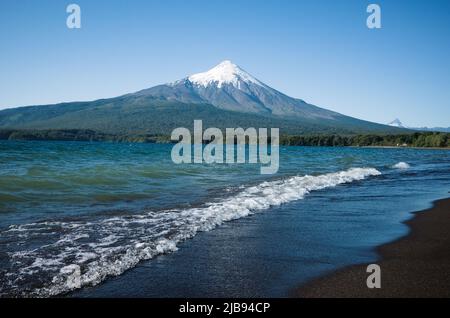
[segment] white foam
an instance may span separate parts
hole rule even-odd
[[[409,169],[410,167],[410,165],[408,163],[404,162],[398,162],[398,163],[392,166],[392,168],[399,169]]]
[[[296,176],[281,180],[272,181],[245,188],[233,196],[195,208],[180,210],[151,211],[144,214],[109,218],[90,222],[43,222],[11,227],[7,231],[0,232],[0,236],[11,240],[16,239],[17,246],[25,245],[29,236],[35,238],[41,236],[43,242],[53,239],[44,236],[48,233],[61,232],[60,236],[44,245],[10,253],[10,275],[6,286],[0,286],[1,293],[29,296],[53,296],[85,286],[96,285],[110,276],[116,276],[135,266],[141,261],[153,258],[157,255],[176,251],[178,243],[190,238],[200,231],[209,231],[227,221],[238,219],[281,204],[304,198],[309,192],[363,179],[367,177],[379,175],[379,171],[373,168],[354,168],[344,171],[314,176]],[[49,277],[42,287],[34,288],[21,285],[19,281],[33,281],[33,277]],[[17,237],[18,232],[27,233],[26,237]]]

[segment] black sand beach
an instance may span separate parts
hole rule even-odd
[[[368,264],[355,265],[332,274],[312,281],[300,287],[293,295],[300,297],[309,298],[319,297],[346,298],[361,297],[365,298],[376,297],[397,297],[401,298],[412,297],[450,297],[450,197],[435,202],[432,208],[416,213],[414,217],[405,223],[410,227],[409,235],[387,244],[380,246],[377,250],[382,259],[377,263],[381,268],[381,289],[369,289],[366,285],[366,280],[369,274],[365,272]]]

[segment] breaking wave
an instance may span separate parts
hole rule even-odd
[[[136,266],[141,261],[150,259],[160,254],[176,251],[178,243],[193,237],[198,232],[211,230],[225,222],[241,218],[263,210],[302,198],[311,191],[327,188],[381,174],[378,170],[371,168],[353,168],[345,171],[314,176],[296,176],[281,180],[264,182],[254,186],[247,187],[232,196],[194,208],[175,210],[152,211],[136,215],[117,216],[89,221],[51,221],[12,226],[0,233],[0,246],[7,245],[9,251],[0,253],[4,255],[1,268],[5,269],[0,274],[0,296],[15,296],[44,297],[58,295],[86,286],[92,286],[104,281],[107,277],[120,275],[125,271]]]
[[[392,166],[392,168],[399,169],[406,169],[410,168],[410,165],[408,163],[404,162],[398,162],[398,163]]]

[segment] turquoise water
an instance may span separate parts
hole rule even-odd
[[[171,145],[157,144],[128,144],[65,142],[22,142],[0,141],[0,295],[18,295],[45,296],[67,294],[83,296],[286,296],[289,290],[303,281],[345,265],[377,259],[372,247],[407,233],[407,228],[400,222],[409,217],[409,212],[426,208],[434,200],[448,195],[450,180],[450,151],[440,150],[284,147],[280,147],[280,169],[277,175],[261,175],[258,164],[174,165],[170,157]]]

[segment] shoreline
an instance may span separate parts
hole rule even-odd
[[[285,133],[279,136],[279,146],[341,147],[364,148],[399,149],[427,149],[450,150],[450,133],[432,132],[419,132],[408,134],[398,134],[390,135],[367,133],[357,133],[348,135],[336,133],[322,134],[318,133],[314,134],[309,133],[307,134],[293,135]],[[31,129],[27,130],[3,129],[0,128],[0,140],[17,141],[65,141],[88,142],[129,143],[153,143],[176,144],[180,140],[172,140],[171,135],[166,132],[104,132],[87,129],[53,129],[41,130]],[[208,144],[212,140],[202,140],[202,144]]]
[[[379,149],[407,149],[424,150],[422,149],[429,150],[450,150],[450,147],[425,147],[405,146],[347,146],[350,147],[358,148]]]
[[[366,285],[366,280],[370,273],[366,273],[367,264],[353,265],[306,283],[294,290],[292,296],[304,298],[405,298],[429,297],[444,298],[450,297],[450,197],[433,201],[433,207],[412,213],[413,217],[403,223],[409,226],[409,234],[396,240],[377,247],[376,250],[381,259],[376,263],[381,267],[381,289],[369,289]]]
[[[0,141],[23,142],[78,142],[93,143],[91,142],[100,143],[119,144],[123,143],[142,144],[166,144],[173,145],[177,143],[176,141],[169,141],[163,138],[165,136],[157,136],[148,138],[144,141],[129,140],[124,137],[119,136],[119,138],[115,139],[108,139],[104,140],[96,139],[82,139],[84,138],[76,139],[2,139],[0,135]],[[346,145],[348,146],[340,145],[333,146],[321,145],[297,145],[283,144],[283,143],[278,146],[287,147],[303,147],[326,148],[344,148],[367,149],[396,149],[433,150],[450,150],[450,147],[430,147],[400,146],[364,146]]]

